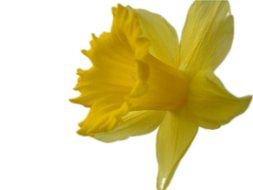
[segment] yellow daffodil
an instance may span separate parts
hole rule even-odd
[[[105,142],[127,139],[128,137],[146,134],[154,130],[159,126],[157,138],[157,156],[159,167],[157,186],[157,190],[165,190],[169,184],[178,165],[197,133],[199,127],[210,129],[216,129],[225,124],[246,110],[251,100],[251,96],[238,98],[228,92],[214,73],[215,70],[224,59],[229,51],[233,40],[233,28],[234,24],[228,1],[195,1],[189,11],[182,35],[180,44],[175,29],[159,15],[142,9],[134,9],[128,6],[124,7],[120,5],[113,9],[113,21],[111,32],[104,33],[98,38],[93,36],[90,50],[82,52],[92,61],[93,65],[89,70],[78,70],[79,79],[76,88],[82,94],[72,101],[90,108],[90,112],[85,120],[80,125],[79,134],[92,137]]]

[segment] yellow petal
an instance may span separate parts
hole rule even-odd
[[[165,112],[153,111],[133,111],[122,117],[120,123],[113,129],[107,132],[98,133],[94,135],[94,138],[106,142],[111,142],[126,139],[129,137],[134,136],[143,135],[151,132],[157,128],[157,127],[161,122],[165,114]]]
[[[157,189],[160,190],[166,190],[166,189],[170,182],[180,161],[184,155],[191,144],[194,138],[197,133],[198,129],[197,125],[192,121],[184,118],[183,114],[179,114],[167,113],[159,129],[157,139],[157,156],[159,167],[157,182]]]
[[[161,16],[142,9],[138,9],[137,12],[138,17],[140,22],[140,25],[143,31],[144,35],[148,38],[151,45],[150,48],[150,54],[152,55],[161,61],[175,67],[178,67],[179,44],[177,34],[174,28],[162,17]]]
[[[252,97],[251,96],[247,96],[240,98],[236,97],[227,91],[221,82],[213,73],[209,72],[200,73],[194,77],[191,83],[188,100],[188,111],[192,113],[202,127],[207,128],[214,129],[219,127],[224,124],[228,123],[230,121],[235,117],[243,113],[248,107]]]
[[[214,70],[223,60],[225,58],[231,47],[232,42],[233,38],[234,28],[233,18],[230,12],[230,9],[228,1],[199,1],[195,1],[191,7],[189,11],[182,35],[181,47],[180,48],[181,69],[185,70],[192,75],[200,70],[204,70],[209,69]]]

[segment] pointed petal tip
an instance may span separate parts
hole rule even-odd
[[[118,3],[117,6],[117,8],[124,8],[124,6],[122,4]]]
[[[241,98],[242,104],[242,113],[247,110],[250,105],[252,100],[252,96],[250,95],[246,96]]]
[[[97,40],[98,39],[96,35],[94,33],[90,34],[92,35],[92,39],[95,40]]]
[[[77,131],[78,134],[84,136],[88,136],[89,135],[90,136],[93,130],[92,128],[88,127],[86,123],[86,119],[85,119],[78,124],[79,128]]]
[[[76,132],[78,135],[85,136],[85,134],[82,129],[78,129]],[[81,128],[80,125],[79,123],[79,128]]]
[[[79,97],[77,98],[72,98],[68,100],[72,103],[79,104],[80,102]]]
[[[83,70],[79,68],[79,70],[78,68],[76,74],[78,75],[82,75],[84,72],[84,70]]]
[[[114,7],[112,7],[112,12],[113,16],[116,16],[119,11],[119,10],[123,10],[121,9],[125,7],[119,3]]]
[[[117,11],[117,8],[116,7],[112,7],[112,12],[113,16],[115,16]]]
[[[80,123],[79,126],[80,129],[77,130],[76,133],[81,136],[92,136],[92,134],[88,133],[87,130],[83,129],[84,128],[80,126]]]
[[[81,49],[81,53],[89,58],[91,57],[91,54],[89,50],[87,50],[83,49],[82,51]]]

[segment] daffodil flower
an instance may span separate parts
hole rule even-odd
[[[163,190],[167,188],[180,161],[192,142],[197,133],[199,127],[210,129],[216,129],[225,124],[246,110],[251,100],[251,96],[238,98],[227,91],[222,83],[213,72],[224,59],[229,51],[232,43],[234,22],[228,1],[195,1],[189,11],[180,42],[179,41],[175,29],[160,15],[141,9],[134,9],[129,6],[125,7],[120,5],[113,9],[113,24],[110,32],[104,33],[99,37],[93,36],[90,50],[83,50],[84,54],[90,59],[93,64],[89,70],[78,70],[79,79],[76,88],[82,94],[72,101],[90,108],[88,116],[80,125],[79,134],[92,137],[105,142],[109,142],[126,139],[131,136],[147,134],[159,127],[157,138],[157,158],[159,165],[159,169],[157,181],[157,190]]]

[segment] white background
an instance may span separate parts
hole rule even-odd
[[[125,190],[155,190],[157,167],[155,152],[155,132],[149,135],[111,144],[105,144],[87,137],[78,136],[75,132],[79,121],[83,119],[87,112],[83,107],[69,103],[68,99],[74,97],[79,93],[72,91],[77,78],[75,74],[77,68],[87,68],[89,64],[88,59],[81,55],[80,50],[89,47],[90,33],[98,34],[109,29],[112,20],[111,7],[119,3],[147,9],[163,15],[180,33],[189,7],[193,0],[94,0],[66,1],[46,0],[42,1],[34,0],[28,1],[0,0],[0,7],[0,175],[0,190]],[[252,104],[247,112],[219,130],[211,131],[201,129],[191,148],[181,163],[171,184],[171,189],[176,190],[192,189],[197,190],[239,190],[253,190],[253,109]],[[232,50],[226,60],[216,72],[230,91],[239,96],[253,93],[253,52],[252,1],[238,1],[231,1],[232,11],[235,17],[235,38]]]

